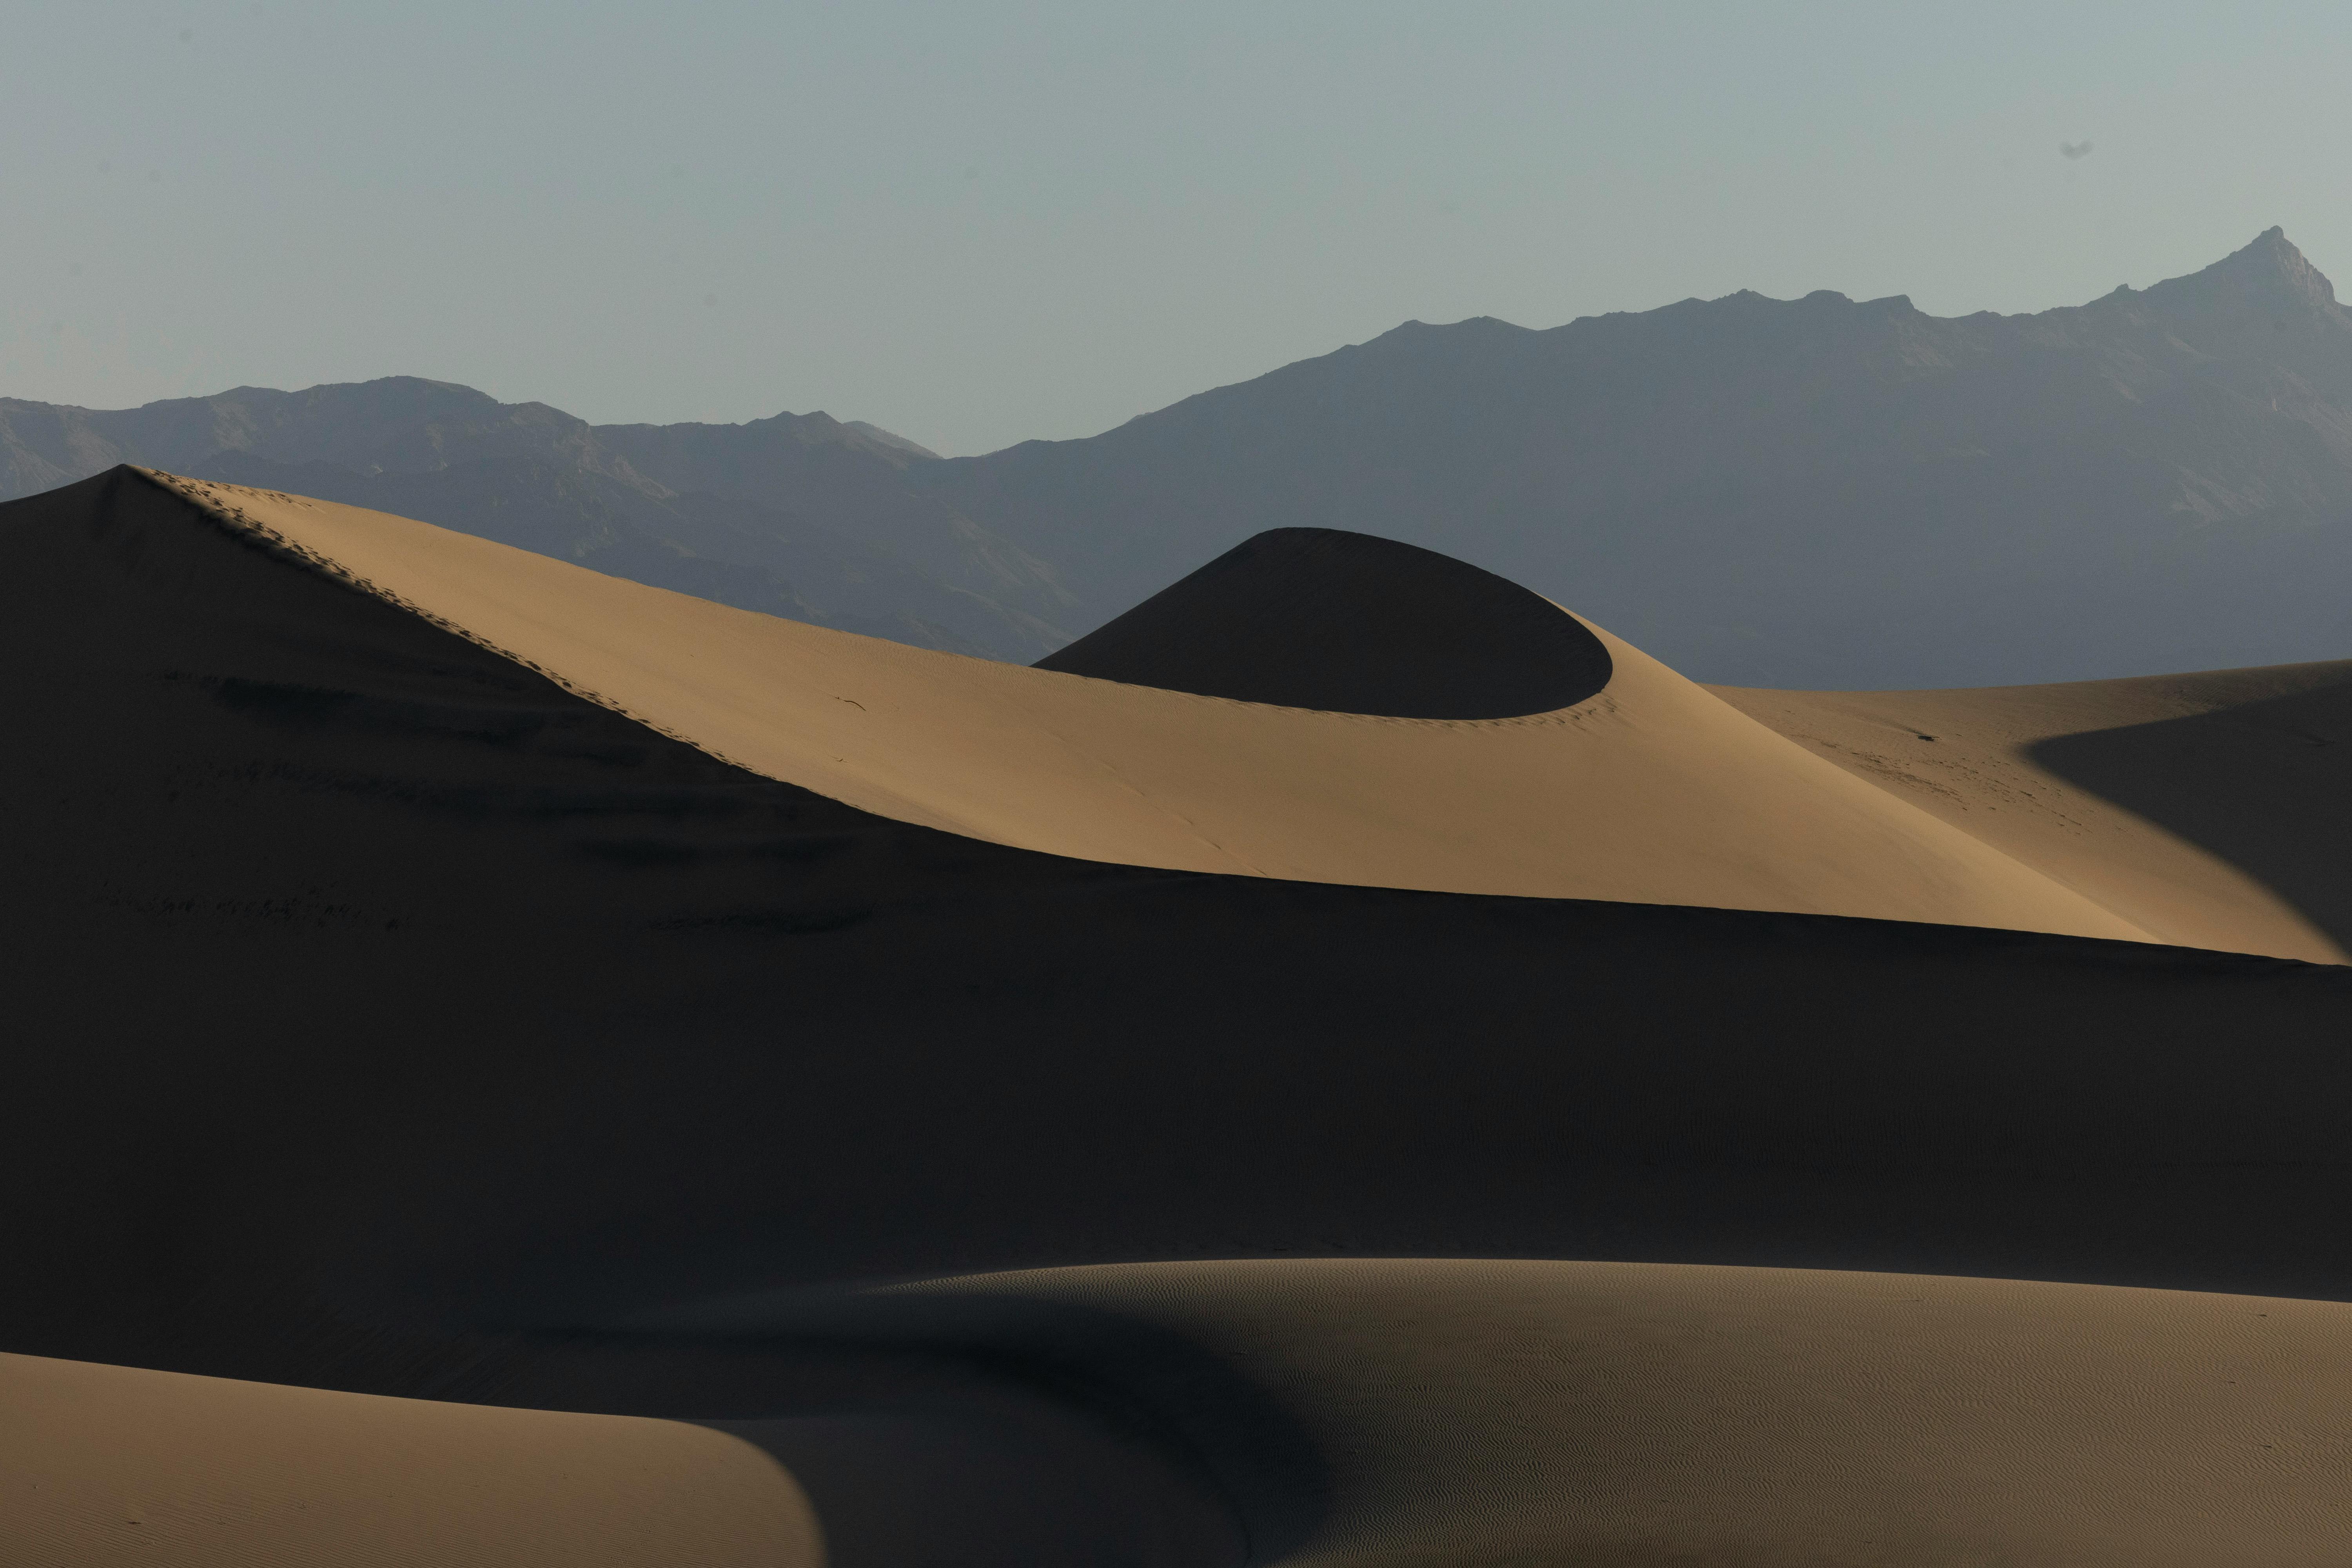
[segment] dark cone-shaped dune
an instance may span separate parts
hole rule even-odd
[[[1548,712],[1582,702],[1608,685],[1612,663],[1600,638],[1549,602],[1507,580],[1437,552],[1391,540],[1325,529],[1292,528],[1261,532],[1116,619],[1036,663],[1040,668],[1250,702],[1332,711],[1440,720],[1496,719]]]
[[[124,469],[0,510],[0,795],[12,980],[0,1162],[0,1534],[43,1562],[1088,1563],[1520,1562],[2322,1563],[2341,1542],[2351,1277],[2351,970],[2084,935],[2099,907],[1739,715],[1614,641],[1608,687],[1560,715],[1456,723],[1286,710],[925,653],[724,609],[389,517]],[[1611,897],[1498,896],[1522,824],[1548,886],[1606,873]],[[1361,879],[1245,873],[1220,858],[1264,811],[1263,844]],[[1473,885],[1407,881],[1452,833]],[[1515,761],[1545,781],[1525,805],[1477,770]],[[1242,787],[1286,758],[1282,790]]]

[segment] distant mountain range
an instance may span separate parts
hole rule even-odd
[[[1087,440],[1027,443],[978,458],[941,459],[889,433],[812,414],[734,426],[593,426],[542,405],[502,405],[465,388],[406,378],[289,394],[252,389],[109,413],[0,399],[0,497],[30,494],[124,460],[391,510],[721,601],[938,647],[1032,661],[1254,533],[1281,526],[1347,528],[1437,548],[1535,587],[1695,677],[1729,684],[1851,688],[2022,682],[2322,658],[2352,654],[2352,321],[2327,281],[2276,228],[2199,274],[2036,315],[1930,318],[1902,297],[1859,302],[1826,291],[1787,302],[1748,293],[1531,331],[1486,318],[1439,327],[1410,322],[1373,341],[1195,396]]]
[[[1063,645],[1084,616],[1044,565],[956,513],[942,498],[906,478],[908,468],[940,461],[921,447],[872,426],[788,414],[740,426],[593,426],[542,404],[505,405],[462,385],[399,377],[289,393],[254,387],[110,412],[0,399],[0,500],[41,491],[122,462],[366,506],[471,532],[625,577],[755,610],[952,651],[1025,662]]]

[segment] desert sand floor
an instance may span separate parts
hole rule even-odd
[[[16,966],[0,1126],[0,1446],[70,1473],[7,1493],[0,1531],[68,1564],[140,1561],[124,1503],[240,1521],[239,1561],[340,1563],[334,1529],[421,1544],[406,1561],[488,1561],[560,1498],[625,1531],[693,1512],[646,1562],[726,1562],[751,1530],[774,1562],[896,1563],[2301,1563],[2343,1534],[2342,1314],[2352,1297],[2351,968],[2139,941],[2115,889],[1810,752],[1592,629],[1607,679],[1564,710],[1530,718],[1352,717],[957,659],[723,610],[400,521],[121,471],[0,509],[2,948]],[[1461,578],[1470,610],[1571,652],[1571,686],[1601,671],[1583,642]],[[1465,671],[1393,703],[1504,701]],[[2165,830],[2267,887],[2268,874],[2178,818]],[[1473,887],[1414,880],[1458,844]],[[1360,592],[1303,623],[1328,642]],[[2249,894],[2213,921],[2280,920]],[[1384,552],[1337,546],[1375,587]],[[1110,652],[1165,660],[1164,631]],[[478,1486],[429,1501],[461,1458]],[[1160,678],[1223,686],[1216,660]]]

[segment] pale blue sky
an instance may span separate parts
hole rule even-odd
[[[2352,5],[1400,5],[1381,4],[679,5],[22,1],[0,10],[0,394],[111,406],[223,388],[422,374],[610,421],[742,420],[792,408],[873,420],[950,453],[1095,432],[1151,407],[1418,320],[1493,315],[1530,326],[1732,291],[1906,293],[1934,313],[2041,309],[2199,268],[2273,224],[2352,286]]]

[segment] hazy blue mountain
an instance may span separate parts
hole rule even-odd
[[[1696,678],[1739,684],[1853,687],[2022,682],[2352,655],[2352,321],[2320,275],[2275,228],[2201,273],[2032,316],[1927,317],[1901,297],[1858,302],[1827,291],[1786,302],[1744,293],[1532,331],[1491,319],[1399,328],[1373,341],[1190,398],[1097,437],[947,460],[876,426],[792,414],[737,426],[593,426],[542,404],[505,405],[466,387],[404,377],[289,393],[251,388],[108,412],[0,399],[0,498],[38,491],[126,460],[378,506],[710,598],[936,647],[1034,661],[1262,530],[1306,525],[1382,534],[1463,557],[1577,608]]]
[[[741,426],[595,426],[542,404],[505,405],[465,386],[404,377],[287,393],[255,387],[109,412],[0,399],[0,499],[47,489],[125,460],[232,482],[258,484],[409,515],[647,583],[750,608],[935,647],[1019,661],[1061,646],[1071,600],[1040,564],[905,481],[907,464],[933,460],[912,443],[869,426],[847,426],[822,414],[779,416]]]
[[[1830,292],[1785,302],[1746,293],[1532,331],[1493,320],[1401,327],[1371,342],[1188,399],[1099,436],[909,468],[958,511],[1053,565],[1089,612],[1068,628],[1081,633],[1256,531],[1280,526],[1352,528],[1462,556],[1579,609],[1695,677],[1737,684],[1856,687],[2032,681],[2352,655],[2352,323],[2326,280],[2275,228],[2202,273],[2037,315],[1929,318],[1900,297],[1858,302]]]
[[[845,428],[872,438],[885,446],[896,448],[914,458],[938,459],[939,454],[909,439],[862,420],[845,421]]]

